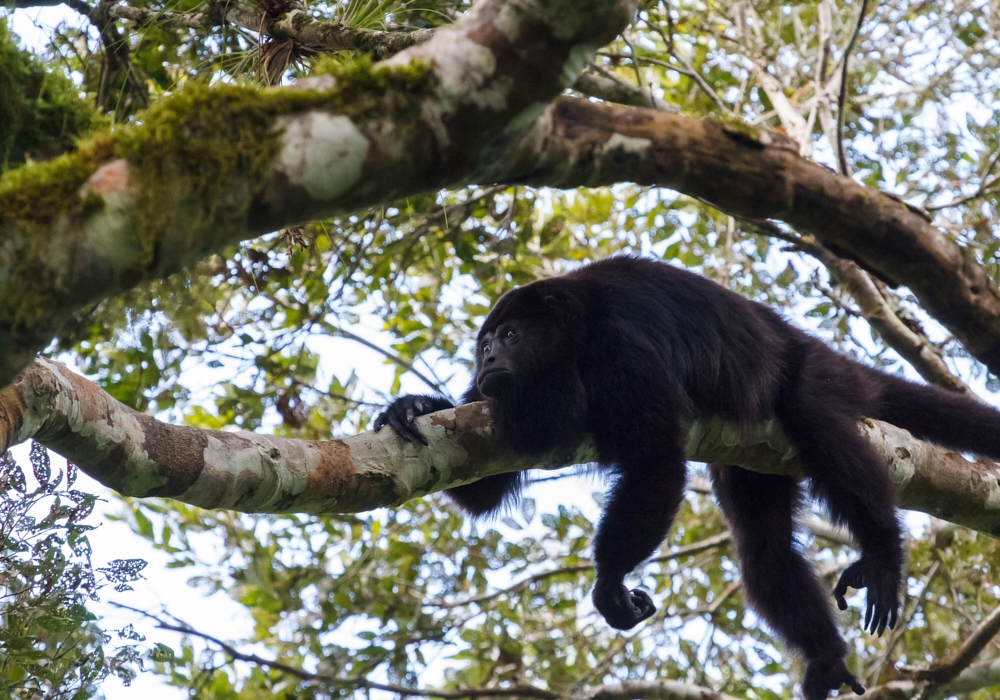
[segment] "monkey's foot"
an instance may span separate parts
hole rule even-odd
[[[609,625],[617,629],[624,630],[630,629],[651,616],[656,612],[656,608],[649,595],[641,589],[634,589],[630,591],[623,584],[603,584],[599,579],[592,594],[595,606]]]
[[[840,610],[847,610],[847,603],[844,597],[849,587],[858,589],[867,588],[867,608],[863,628],[881,637],[887,626],[893,629],[897,620],[899,607],[900,567],[896,565],[875,564],[871,558],[863,556],[860,560],[850,565],[843,573],[833,593]]]
[[[865,690],[859,679],[848,670],[843,658],[834,657],[828,658],[819,658],[809,660],[803,684],[803,695],[805,700],[826,700],[832,690],[838,690],[844,685],[849,685],[858,696],[864,694]]]

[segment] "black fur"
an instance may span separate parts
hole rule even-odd
[[[896,623],[904,559],[903,541],[894,506],[894,490],[884,463],[858,433],[855,420],[862,415],[885,420],[940,444],[1000,459],[1000,413],[956,394],[886,375],[849,360],[784,321],[770,309],[743,298],[700,276],[655,261],[617,256],[558,278],[542,280],[505,294],[483,323],[477,345],[477,377],[463,401],[487,400],[500,436],[521,452],[533,454],[571,442],[586,431],[594,435],[600,458],[617,474],[595,537],[595,606],[612,626],[627,630],[656,611],[647,594],[624,588],[624,577],[653,553],[665,537],[684,493],[684,425],[699,415],[716,415],[747,425],[777,417],[795,447],[812,491],[854,535],[862,557],[845,572],[833,594],[843,609],[847,587],[867,588],[866,627],[879,634]],[[800,497],[800,487],[789,477],[761,475],[730,466],[712,466],[711,474],[718,501],[733,530],[748,601],[768,624],[808,662],[803,692],[807,700],[822,700],[844,683],[862,693],[864,689],[843,663],[848,648],[836,629],[826,590],[793,542],[793,515]],[[491,513],[519,494],[521,474],[503,474],[448,491],[451,498],[473,516]],[[413,434],[412,417],[450,404],[440,398],[409,396],[397,399],[375,422],[376,430],[388,424],[407,440]]]

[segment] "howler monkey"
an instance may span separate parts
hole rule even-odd
[[[869,415],[946,446],[1000,458],[1000,412],[940,388],[917,384],[873,370],[836,353],[820,341],[787,324],[776,313],[695,274],[647,259],[615,256],[560,277],[541,280],[504,294],[485,320],[476,344],[476,376],[463,401],[487,400],[499,437],[521,453],[536,454],[592,433],[601,462],[616,475],[596,533],[594,605],[612,627],[627,630],[655,613],[655,606],[645,591],[626,589],[623,579],[662,543],[682,499],[685,481],[685,424],[700,415],[715,415],[746,425],[777,418],[795,449],[813,495],[825,502],[835,521],[849,527],[862,556],[845,570],[833,593],[841,610],[848,587],[867,588],[866,629],[880,633],[896,624],[904,560],[903,540],[895,512],[893,486],[885,464],[856,429],[857,417]],[[803,690],[806,700],[822,700],[845,683],[860,694],[865,690],[844,663],[848,647],[837,630],[824,586],[793,542],[793,520],[801,491],[792,477],[760,474],[732,466],[711,466],[714,492],[733,532],[747,600],[783,640],[807,659]],[[522,473],[491,476],[446,492],[461,508],[474,515],[490,514],[519,495]],[[413,417],[452,406],[441,397],[408,395],[397,398],[374,422],[376,431],[389,424],[403,439],[427,442],[413,423]]]

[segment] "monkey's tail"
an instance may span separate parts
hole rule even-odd
[[[870,416],[905,429],[917,437],[948,448],[971,452],[1000,460],[1000,411],[960,394],[935,386],[919,384],[894,376],[868,369],[873,374],[880,389],[878,400]]]

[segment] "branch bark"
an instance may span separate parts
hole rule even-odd
[[[472,403],[418,418],[418,424],[430,441],[427,448],[404,442],[387,429],[329,441],[304,441],[254,433],[207,430],[166,424],[126,407],[82,377],[49,360],[39,359],[12,385],[0,392],[0,451],[31,438],[62,455],[102,483],[127,496],[168,496],[196,506],[262,513],[347,513],[397,505],[410,499],[500,473],[530,469],[553,469],[596,460],[596,451],[585,436],[578,445],[534,458],[519,457],[495,440],[486,404]],[[921,511],[993,535],[1000,535],[1000,470],[995,463],[982,459],[972,462],[955,453],[921,442],[899,428],[866,418],[858,428],[885,460],[897,488],[900,507]],[[776,422],[744,429],[717,419],[691,425],[686,449],[689,459],[738,465],[761,473],[800,474],[793,452]]]

